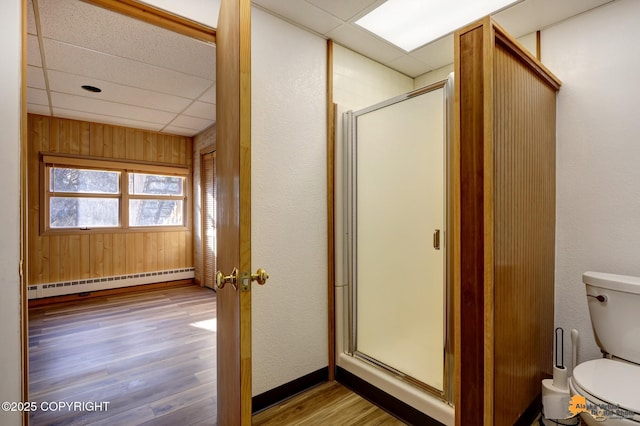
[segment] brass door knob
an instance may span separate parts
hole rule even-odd
[[[232,271],[231,275],[225,276],[220,270],[216,274],[216,287],[220,290],[224,288],[227,283],[231,283],[235,290],[237,290],[237,282],[238,270],[234,267],[233,271]]]
[[[259,268],[255,274],[251,274],[251,279],[252,281],[256,281],[258,284],[263,285],[265,284],[269,277],[269,276],[265,269],[261,268]]]

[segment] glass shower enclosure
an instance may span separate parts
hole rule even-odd
[[[349,320],[348,352],[352,355],[447,401],[453,402],[453,362],[448,277],[448,185],[449,129],[447,112],[452,99],[452,76],[450,79],[355,112],[347,112],[343,118],[347,126],[345,159],[347,235],[346,262],[349,278]]]

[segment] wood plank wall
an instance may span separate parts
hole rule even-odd
[[[540,383],[546,373],[552,373],[554,294],[555,205],[555,123],[555,89],[544,83],[533,70],[524,66],[518,57],[498,43],[494,51],[494,135],[493,144],[494,166],[494,326],[494,409],[496,425],[512,425],[540,393]]]
[[[143,232],[139,231],[94,233],[83,235],[40,235],[40,152],[51,152],[99,157],[107,159],[124,159],[192,166],[192,142],[191,138],[129,128],[28,114],[28,223],[29,259],[28,284],[35,284],[181,268],[193,267],[191,189],[187,188],[188,200],[187,231]]]
[[[511,425],[527,420],[522,417],[540,395],[540,381],[552,368],[554,305],[555,208],[555,104],[560,82],[489,17],[456,32],[455,41],[456,99],[455,116],[457,132],[455,165],[460,171],[454,189],[460,223],[457,243],[459,252],[454,266],[460,275],[454,284],[459,290],[456,301],[456,364],[457,368],[456,425]]]

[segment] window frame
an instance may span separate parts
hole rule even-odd
[[[115,160],[100,158],[69,155],[54,153],[40,153],[40,235],[102,233],[188,231],[190,226],[189,213],[190,209],[191,167],[184,165],[180,165],[119,159]],[[51,228],[50,223],[50,198],[68,196],[78,198],[115,198],[119,199],[118,226],[112,227],[78,228]],[[119,172],[119,186],[120,192],[116,194],[105,194],[54,192],[50,190],[50,171],[51,167]],[[161,199],[182,200],[182,211],[183,224],[177,225],[129,226],[129,201],[134,199]],[[136,173],[180,177],[184,178],[183,185],[183,192],[181,196],[149,195],[129,195],[129,177],[130,173]]]

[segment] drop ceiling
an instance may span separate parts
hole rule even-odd
[[[430,71],[449,65],[453,62],[453,36],[449,35],[408,53],[401,49],[369,32],[355,24],[357,20],[384,2],[386,0],[253,0],[254,4],[291,22],[306,28],[324,37],[329,38],[346,47],[411,77],[416,77]],[[521,37],[611,1],[612,0],[522,0],[516,4],[495,14],[496,21],[515,37]],[[451,8],[455,7],[455,0],[450,0]]]
[[[190,136],[197,134],[215,122],[215,46],[76,0],[28,0],[28,112],[91,121]],[[253,0],[254,5],[289,22],[320,35],[411,77],[415,77],[450,64],[453,60],[453,36],[449,35],[408,53],[356,25],[355,21],[386,0]],[[611,1],[607,0],[524,0],[495,14],[495,19],[515,37],[526,35]],[[206,16],[202,23],[212,26],[217,18],[211,14],[212,3],[218,9],[219,0],[190,1],[190,16]],[[169,10],[185,6],[168,0],[144,0],[148,3]],[[91,93],[80,88],[83,84],[102,88],[102,93]]]
[[[32,113],[118,125],[188,136],[192,136],[212,125],[216,116],[215,93],[215,46],[76,0],[28,0],[28,44],[27,111]],[[102,93],[92,93],[81,89],[82,84],[102,88]]]

